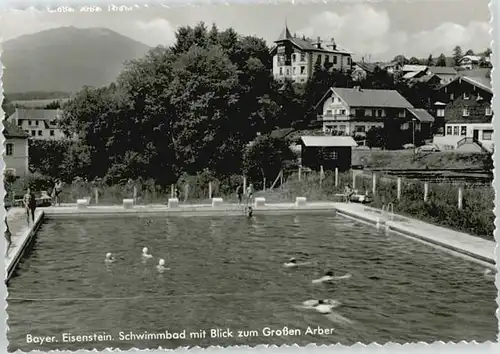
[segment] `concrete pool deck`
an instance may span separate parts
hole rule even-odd
[[[442,250],[472,260],[496,271],[495,254],[495,242],[484,239],[396,214],[384,213],[380,210],[360,204],[352,203],[328,202],[309,202],[305,205],[297,206],[293,203],[270,203],[263,206],[253,206],[254,212],[285,214],[301,212],[335,212],[343,216],[370,224],[430,245]],[[198,216],[223,215],[240,215],[244,213],[244,205],[227,203],[216,206],[208,204],[181,204],[175,208],[170,208],[165,205],[136,205],[129,209],[119,205],[110,206],[90,205],[82,209],[78,208],[76,204],[57,207],[40,208],[35,215],[35,223],[29,227],[26,224],[25,213],[22,208],[11,208],[7,214],[9,226],[12,234],[12,244],[6,257],[6,272],[8,281],[44,218],[85,216],[102,217],[117,215],[151,216],[156,215]]]

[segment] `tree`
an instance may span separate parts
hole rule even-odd
[[[404,65],[408,64],[408,59],[403,55],[398,55],[394,57],[393,61],[399,63],[400,65]]]
[[[460,60],[462,59],[463,55],[462,50],[460,46],[456,46],[453,50],[453,56],[452,54],[454,65],[455,66],[459,66]]]
[[[268,135],[264,135],[256,138],[245,150],[243,158],[245,174],[253,180],[262,180],[264,176],[267,180],[271,180],[275,178],[285,165],[286,161],[291,161],[295,160],[295,155],[289,146],[290,144],[288,140],[284,138],[273,137]]]
[[[415,57],[411,57],[408,63],[411,65],[418,65],[420,64],[420,60],[419,59]]]
[[[447,66],[446,57],[443,53],[441,53],[438,58],[436,64],[436,66],[444,67]]]
[[[429,66],[433,66],[434,64],[434,60],[432,54],[430,54],[426,61],[426,65]]]
[[[367,131],[366,136],[366,145],[370,147],[370,148],[375,147],[384,147],[384,132],[382,127],[372,127],[371,129]]]
[[[468,49],[465,53],[465,55],[473,55],[471,56],[475,55],[473,50],[472,49]]]

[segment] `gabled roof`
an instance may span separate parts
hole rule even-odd
[[[468,61],[475,62],[479,62],[482,58],[481,56],[473,55],[464,55],[459,61],[459,62]]]
[[[375,63],[369,63],[361,62],[357,62],[353,65],[356,65],[360,67],[362,69],[367,72],[374,72],[377,67],[380,67]]]
[[[415,118],[421,122],[426,122],[424,123],[430,122],[430,123],[434,122],[435,118],[424,109],[420,108],[409,108],[408,110]]]
[[[432,80],[433,79],[437,79],[435,80],[439,81],[442,79],[438,76],[434,74],[427,74],[425,75],[414,79],[414,81],[421,82],[428,82]]]
[[[321,43],[323,48],[318,48],[315,44],[313,40],[304,37],[300,38],[292,35],[286,25],[279,37],[279,38],[274,42],[278,44],[287,41],[291,42],[294,46],[303,51],[309,51],[330,53],[345,54],[352,54],[348,50],[339,46],[335,42],[335,49],[334,49],[328,45],[333,43]],[[272,53],[276,50],[277,46],[278,45],[274,45],[269,52]]]
[[[316,108],[334,93],[350,107],[362,107],[385,108],[414,108],[397,90],[381,90],[367,89],[345,88],[339,88],[333,87],[328,90],[315,107]]]
[[[56,109],[45,109],[23,108],[16,108],[16,111],[8,119],[23,120],[45,120],[50,121],[57,120],[60,116],[62,114],[62,110]]]
[[[402,69],[403,72],[417,72],[425,70],[428,68],[426,65],[410,65],[406,64],[408,65],[404,65]]]
[[[460,75],[455,78],[455,79],[444,85],[440,88],[443,88],[454,83],[458,81],[460,84],[461,80],[462,80],[481,89],[486,91],[490,93],[493,93],[491,81],[492,80],[486,77],[478,76],[473,77],[464,75]]]
[[[7,120],[3,121],[4,128],[3,133],[5,138],[24,138],[26,139],[30,136],[12,122]]]
[[[439,75],[457,75],[457,71],[452,67],[451,67],[431,66],[427,68],[429,69],[428,70],[434,74]]]
[[[305,146],[310,147],[354,147],[359,146],[351,136],[302,136],[301,139]]]
[[[414,71],[412,72],[407,72],[402,78],[406,80],[411,79],[412,79],[419,76],[419,75],[423,75],[425,74],[424,71]]]

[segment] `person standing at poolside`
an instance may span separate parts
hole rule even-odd
[[[56,205],[56,204],[60,206],[60,199],[59,195],[61,194],[62,190],[62,183],[60,179],[57,179],[55,184],[53,188],[52,196],[54,199],[54,205]]]
[[[30,224],[30,213],[33,224],[35,219],[36,201],[35,195],[32,193],[30,188],[28,187],[26,194],[24,195],[23,202],[26,212],[28,227]]]
[[[236,193],[238,198],[238,203],[240,204],[242,203],[243,189],[242,185],[240,184],[239,183],[236,189]]]
[[[247,203],[251,203],[252,201],[253,196],[254,192],[253,184],[251,182],[247,188]]]

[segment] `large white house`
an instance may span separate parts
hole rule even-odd
[[[29,153],[28,146],[28,134],[9,121],[3,121],[4,129],[3,133],[5,138],[5,150],[3,155],[3,159],[5,166],[4,172],[16,176],[23,176],[29,173],[28,157]]]
[[[340,71],[346,71],[351,70],[352,64],[352,57],[350,52],[339,47],[333,38],[326,42],[319,37],[315,41],[304,36],[300,37],[291,34],[287,26],[285,26],[284,30],[275,42],[275,46],[271,48],[270,52],[273,58],[273,75],[276,80],[281,81],[288,79],[298,83],[305,83],[309,77],[313,74],[315,64],[318,60],[322,65],[327,66]]]
[[[359,87],[351,88],[342,88],[332,87],[325,94],[315,107],[319,110],[322,105],[322,115],[318,116],[323,125],[323,132],[338,135],[363,135],[372,128],[377,127],[384,127],[388,122],[397,124],[402,129],[408,129],[411,124],[415,124],[415,130],[430,130],[430,125],[434,122],[434,118],[424,109],[415,109],[397,90],[385,90],[363,89]]]
[[[16,111],[9,117],[9,121],[13,122],[17,126],[29,135],[33,139],[53,139],[57,140],[62,139],[66,137],[58,126],[57,121],[62,114],[62,110],[58,109],[43,109],[21,108],[16,108]]]

